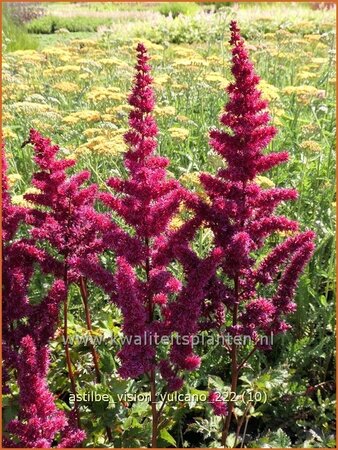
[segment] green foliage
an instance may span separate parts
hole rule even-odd
[[[155,43],[173,43],[177,44],[186,43],[190,44],[193,43],[215,41],[221,41],[224,37],[226,26],[227,14],[223,13],[222,16],[218,16],[218,24],[212,16],[201,20],[201,18],[196,16],[189,16],[181,15],[170,21],[164,19],[158,22],[155,27],[150,28],[143,25],[135,29],[136,35],[140,37],[144,36],[148,39]]]
[[[262,36],[265,33],[274,33],[278,30],[286,30],[304,35],[311,33],[322,33],[329,30],[328,24],[324,21],[318,20],[318,14],[305,8],[301,13],[291,12],[289,15],[281,14],[281,9],[277,7],[275,15],[271,11],[269,15],[261,17],[258,15],[255,19],[255,26],[252,28],[252,20],[248,20],[249,14],[244,15],[243,11],[238,12],[224,3],[219,4],[223,6],[213,14],[206,14],[197,16],[191,15],[173,15],[174,19],[169,21],[164,18],[156,22],[155,26],[149,27],[145,23],[136,28],[136,33],[139,37],[143,36],[155,43],[173,43],[178,44],[182,43],[215,42],[220,42],[226,40],[226,35],[227,25],[231,19],[236,19],[240,21],[242,35],[249,39],[255,39]],[[163,9],[169,9],[177,4],[176,3],[163,3]],[[306,20],[300,20],[300,17]]]
[[[62,29],[66,29],[70,32],[86,32],[97,31],[98,27],[104,25],[110,25],[111,21],[110,19],[94,17],[79,16],[71,17],[64,17],[49,15],[39,18],[35,19],[27,24],[27,29],[29,33],[40,34],[52,34]]]
[[[276,448],[290,448],[291,446],[291,441],[287,434],[281,429],[280,428],[275,432],[269,432],[262,438],[255,442],[255,446],[259,448],[263,447]]]
[[[27,50],[36,49],[38,46],[38,40],[32,36],[29,35],[24,25],[20,25],[15,23],[11,17],[7,8],[4,8],[2,18],[3,50],[7,52],[11,52],[19,50]]]
[[[180,15],[185,15],[187,16],[196,14],[200,9],[196,3],[190,2],[166,2],[161,4],[158,8],[159,12],[163,15],[166,16],[171,16],[174,18]]]

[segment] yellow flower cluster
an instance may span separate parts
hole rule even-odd
[[[106,134],[102,134],[95,137],[90,138],[86,143],[78,147],[74,152],[75,157],[85,155],[94,154],[117,157],[128,149],[124,141],[123,136],[123,132],[126,130],[116,130],[115,133]]]
[[[276,87],[268,83],[264,80],[262,79],[259,84],[259,88],[262,92],[262,97],[271,102],[278,100],[279,100],[280,96],[279,95],[279,89]]]
[[[319,152],[321,151],[321,147],[319,143],[315,141],[311,140],[306,140],[301,143],[300,146],[302,149],[311,152]]]
[[[97,122],[101,120],[101,116],[100,112],[91,110],[81,110],[83,111],[78,111],[70,114],[63,118],[63,122],[67,124],[72,125],[82,122]]]
[[[256,176],[256,177],[254,180],[255,183],[259,185],[262,189],[265,189],[274,188],[275,186],[274,182],[270,179],[264,176]]]
[[[288,95],[295,95],[296,99],[301,103],[306,104],[310,104],[311,100],[317,98],[317,99],[321,99],[325,98],[325,92],[324,90],[320,90],[313,86],[307,85],[304,85],[300,86],[288,86],[284,88],[283,89],[283,93],[287,94]]]
[[[227,79],[218,73],[214,72],[210,72],[205,75],[205,80],[212,83],[217,83],[219,89],[223,89],[226,88],[229,83],[228,83]]]
[[[86,97],[89,101],[93,102],[108,101],[123,101],[125,98],[125,94],[121,93],[119,88],[115,87],[94,87],[86,94]]]
[[[39,189],[32,187],[30,188],[28,188],[23,194],[17,195],[12,196],[11,199],[13,204],[19,206],[27,208],[33,208],[35,207],[34,203],[31,202],[26,200],[24,197],[25,194],[37,194],[41,192]]]
[[[2,133],[3,137],[7,140],[10,139],[15,139],[16,137],[16,135],[10,127],[6,126],[2,128]]]
[[[63,93],[72,93],[76,92],[80,90],[80,87],[76,84],[71,82],[65,81],[61,81],[61,82],[54,84],[53,87],[54,89]]]
[[[156,106],[154,110],[155,115],[159,117],[168,116],[173,116],[176,114],[176,110],[175,107],[171,106],[161,106],[163,107]]]
[[[186,128],[173,127],[171,128],[169,128],[168,131],[170,134],[172,138],[179,140],[185,140],[189,135],[189,130],[185,129]]]

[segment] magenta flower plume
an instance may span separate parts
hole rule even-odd
[[[74,436],[72,443],[76,447],[84,438],[85,434],[68,423],[67,415],[56,407],[53,396],[48,387],[47,378],[49,366],[49,353],[48,346],[55,331],[61,305],[66,293],[64,282],[57,278],[62,272],[60,264],[43,250],[37,247],[34,239],[21,239],[17,237],[18,227],[21,221],[29,225],[33,218],[29,211],[12,205],[8,187],[6,172],[7,167],[3,144],[2,149],[2,184],[3,206],[3,304],[3,375],[4,393],[8,393],[9,389],[6,384],[14,377],[19,389],[19,410],[18,417],[10,421],[5,427],[6,434],[3,441],[5,447],[38,448],[51,448],[59,437],[68,436],[70,428]],[[32,304],[29,297],[29,286],[38,263],[42,272],[52,273],[56,278],[48,293],[41,302]]]
[[[259,79],[250,60],[237,24],[233,21],[230,26],[232,51],[232,72],[234,80],[227,89],[229,99],[220,120],[227,130],[211,130],[210,135],[210,145],[226,161],[226,168],[219,169],[217,175],[201,174],[200,179],[209,198],[207,203],[202,201],[195,207],[196,215],[213,231],[214,245],[224,253],[217,272],[211,279],[206,297],[210,300],[209,315],[214,317],[214,327],[218,327],[223,323],[232,323],[224,328],[232,336],[249,335],[253,343],[253,350],[269,348],[269,344],[261,340],[262,335],[285,332],[289,327],[286,321],[287,315],[294,311],[296,306],[293,300],[298,279],[314,250],[314,233],[310,231],[299,233],[297,222],[276,214],[276,209],[282,202],[297,199],[297,193],[294,189],[280,188],[264,189],[257,184],[256,176],[287,160],[287,152],[264,154],[264,150],[278,131],[269,124],[268,103],[262,99],[258,86]],[[233,343],[230,348],[232,365],[231,373],[232,391],[236,390],[239,370],[246,362],[245,356],[240,363],[241,347]],[[291,235],[268,253],[265,246],[263,257],[261,251],[267,240],[274,233]],[[222,439],[224,446],[229,429],[234,402],[228,402],[229,416],[225,422]],[[220,413],[214,405],[215,414]],[[259,255],[260,263],[256,262]]]
[[[46,371],[49,365],[47,348],[44,347],[38,350],[32,337],[28,335],[21,340],[21,350],[19,357],[18,385],[20,390],[20,420],[13,420],[9,423],[7,428],[13,437],[15,443],[18,439],[17,447],[30,448],[46,448],[50,447],[56,434],[66,426],[67,422],[64,413],[56,409],[52,394],[49,392],[46,380]]]
[[[250,61],[238,28],[234,20],[231,24],[231,36],[230,43],[233,47],[232,54],[232,73],[235,78],[234,82],[230,84],[227,90],[229,94],[229,101],[221,118],[221,123],[232,130],[231,134],[224,131],[215,130],[210,133],[210,144],[218,153],[226,159],[228,167],[220,172],[220,176],[226,180],[243,181],[253,180],[257,173],[265,171],[282,162],[287,160],[288,156],[286,152],[273,154],[266,156],[261,153],[275,135],[277,130],[268,124],[270,115],[266,112],[267,102],[261,98],[261,94],[257,87],[259,79]]]
[[[226,169],[220,169],[216,176],[201,174],[201,182],[210,199],[210,203],[197,206],[197,215],[203,217],[214,234],[215,245],[222,249],[224,256],[220,265],[225,276],[232,281],[233,288],[216,276],[210,284],[210,294],[213,299],[215,308],[215,324],[219,324],[220,313],[219,308],[221,302],[235,315],[234,325],[228,327],[228,332],[235,334],[249,334],[255,343],[260,332],[282,332],[288,328],[284,320],[284,315],[296,309],[292,299],[297,284],[297,280],[314,249],[314,233],[310,232],[298,233],[298,223],[274,212],[281,202],[297,199],[297,192],[293,189],[281,188],[263,189],[255,181],[257,175],[287,160],[287,152],[263,154],[264,149],[275,135],[277,130],[269,124],[269,115],[266,109],[268,105],[261,97],[261,93],[258,88],[259,78],[254,69],[236,23],[231,21],[232,69],[234,80],[228,87],[229,100],[220,121],[228,130],[211,130],[210,135],[210,145],[226,160]],[[291,236],[265,256],[257,268],[255,256],[270,235],[276,233],[291,233]],[[260,286],[274,282],[285,266],[285,271],[280,280],[275,294],[269,298],[259,293]]]
[[[108,184],[118,195],[107,193],[100,193],[101,200],[135,230],[134,236],[122,235],[122,231],[113,224],[112,237],[119,236],[119,245],[114,244],[113,249],[118,257],[118,266],[115,278],[116,288],[111,298],[120,308],[124,318],[123,333],[131,339],[130,343],[124,345],[119,354],[122,365],[118,372],[125,378],[135,378],[145,373],[149,373],[156,368],[156,352],[154,344],[150,342],[152,336],[170,334],[171,330],[168,324],[168,297],[180,291],[181,284],[167,269],[165,264],[156,264],[158,248],[156,241],[167,232],[170,221],[177,212],[185,192],[176,180],[168,179],[166,169],[169,163],[168,159],[156,155],[158,128],[152,113],[155,104],[155,100],[150,72],[149,57],[144,44],[138,44],[137,49],[137,60],[134,84],[129,99],[129,104],[133,107],[129,116],[130,129],[124,136],[129,149],[125,156],[125,164],[129,175],[127,179],[113,178],[108,180]],[[144,278],[137,277],[135,269],[140,265],[144,268]],[[171,388],[181,386],[181,382],[173,381],[177,376],[170,377]],[[103,270],[98,268],[97,273]]]
[[[64,265],[67,269],[68,282],[78,281],[80,274],[76,265],[72,266],[72,260],[77,261],[82,258],[92,257],[103,249],[103,234],[108,230],[110,223],[109,219],[102,214],[97,213],[93,206],[97,193],[97,186],[93,184],[87,187],[81,187],[90,177],[90,173],[86,170],[71,176],[66,173],[66,169],[73,167],[76,161],[68,159],[58,159],[59,147],[51,144],[50,140],[43,137],[35,130],[31,130],[29,142],[33,144],[36,164],[40,170],[34,174],[32,184],[41,192],[32,194],[26,194],[25,198],[37,206],[31,213],[33,217],[32,222],[33,227],[31,233],[33,239],[40,242],[47,242],[64,258]]]
[[[215,391],[211,391],[208,397],[208,401],[211,406],[213,411],[216,416],[226,416],[228,412],[226,403],[224,399],[219,393]]]

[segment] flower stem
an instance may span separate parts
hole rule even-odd
[[[237,392],[238,372],[237,357],[237,345],[233,342],[231,350],[231,386],[230,399],[228,403],[228,414],[224,423],[221,442],[223,447],[226,448],[226,442],[229,432],[230,425],[234,407],[235,403],[232,399],[233,399],[233,394]],[[235,303],[233,311],[233,326],[237,326],[238,313],[239,291],[239,279],[238,274],[235,279]]]
[[[82,300],[84,305],[86,321],[87,328],[91,336],[92,330],[92,325],[89,307],[88,296],[88,292],[85,278],[80,277],[80,289]],[[89,343],[94,365],[96,384],[101,382],[101,374],[98,361],[99,361],[98,355],[94,346],[90,340]],[[109,442],[113,440],[111,428],[107,426],[105,427],[107,436]]]
[[[156,393],[155,374],[155,370],[154,368],[151,372],[151,379],[150,383],[151,393],[151,397],[152,419],[152,448],[156,448],[157,446],[158,423],[158,415],[156,403]]]
[[[88,303],[88,293],[86,284],[85,280],[82,276],[80,279],[80,288],[82,300],[84,305],[86,322],[87,328],[91,337],[92,331],[92,327],[90,313]],[[101,375],[98,362],[98,356],[95,348],[92,342],[89,339],[89,344],[93,359],[95,373],[96,381],[98,383],[102,382],[101,381]]]
[[[152,448],[157,448],[158,425],[159,415],[157,409],[156,384],[156,373],[154,368],[150,372],[150,379],[151,399],[152,421]],[[146,265],[146,272],[147,282],[149,285],[150,277],[150,269],[149,246],[149,240],[148,236],[145,240],[145,244],[147,248]],[[148,299],[149,317],[149,322],[153,322],[153,304],[151,295],[150,294]]]
[[[74,373],[72,368],[72,364],[68,340],[68,285],[66,282],[67,295],[64,302],[64,323],[63,330],[65,346],[65,352],[68,374],[71,385],[71,389],[74,396],[74,405],[76,420],[78,428],[81,428],[80,418],[79,407],[77,399],[77,395],[75,379]],[[65,280],[67,280],[67,276],[65,276]]]

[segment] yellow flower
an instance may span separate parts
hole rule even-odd
[[[54,56],[59,58],[62,57],[71,57],[71,54],[68,49],[61,47],[49,47],[42,50],[42,53],[47,56]]]
[[[305,140],[307,141],[303,141],[300,145],[300,147],[304,150],[312,152],[319,152],[321,151],[321,147],[319,143],[315,141],[309,140]]]
[[[318,132],[319,130],[319,129],[318,125],[313,123],[308,123],[310,124],[303,125],[302,128],[302,132],[305,134],[313,134]]]
[[[319,64],[320,66],[325,64],[329,61],[325,58],[315,57],[317,58],[312,58],[312,62],[315,64]]]
[[[220,89],[224,88],[228,85],[228,81],[222,76],[219,74],[215,72],[210,72],[212,73],[207,73],[205,76],[205,80],[210,82],[213,83],[218,83]]]
[[[147,39],[143,38],[142,39],[142,43],[146,46],[148,50],[163,51],[164,49],[164,47],[162,45],[153,43],[153,42]],[[140,38],[133,38],[132,40],[135,46],[140,42]],[[128,49],[130,49],[129,47]]]
[[[3,137],[6,139],[14,139],[16,138],[16,134],[14,133],[10,127],[6,126],[7,127],[3,127],[2,130]]]
[[[156,106],[154,110],[154,113],[158,116],[162,117],[163,116],[172,116],[176,114],[176,110],[175,107],[171,106],[166,106],[160,107]]]
[[[95,102],[110,100],[111,101],[120,101],[125,99],[125,94],[123,94],[119,92],[119,88],[113,87],[107,87],[109,88],[101,87],[94,87],[93,89],[86,94],[86,98],[90,101]]]
[[[84,111],[80,111],[73,113],[72,113],[67,116],[63,118],[63,122],[67,123],[68,124],[74,124],[78,123],[82,121],[87,122],[96,122],[101,120],[101,116],[99,112],[98,111],[86,110],[82,110]]]
[[[271,36],[269,37],[274,37],[280,38],[286,40],[291,39],[289,38],[293,35],[288,30],[282,29],[280,29],[275,32],[275,37],[274,34],[272,33],[267,33],[265,36],[268,34]]]
[[[279,99],[279,89],[273,85],[269,84],[265,80],[261,80],[259,84],[259,88],[262,92],[262,97],[271,102]]]
[[[185,223],[181,216],[179,215],[177,215],[173,217],[169,225],[169,229],[173,230],[177,230],[178,229]]]
[[[43,59],[43,55],[34,50],[18,50],[12,53],[12,55],[16,57],[20,58],[24,61],[25,65],[27,63],[34,63],[41,62]]]
[[[316,49],[317,50],[322,49],[326,49],[327,45],[326,47],[326,44],[319,42],[318,44],[317,42]]]
[[[296,60],[299,56],[295,53],[287,52],[280,52],[276,50],[275,52],[271,52],[272,55],[279,59],[287,60],[292,61]]]
[[[182,174],[179,180],[180,180],[181,184],[186,187],[193,190],[194,191],[203,199],[209,203],[209,199],[205,191],[203,186],[200,181],[200,173],[198,172],[187,172],[183,174]]]
[[[70,44],[73,47],[79,47],[81,48],[88,47],[92,48],[97,46],[98,44],[98,42],[94,40],[88,39],[75,39],[71,41]]]
[[[209,63],[221,66],[225,66],[223,65],[227,64],[227,61],[226,61],[222,58],[215,55],[210,55],[212,56],[208,56],[206,59]]]
[[[102,130],[101,128],[89,128],[85,130],[84,129],[83,133],[86,137],[91,138],[98,134],[99,134],[103,131]]]
[[[189,130],[182,128],[177,127],[173,127],[168,129],[168,132],[171,134],[172,138],[180,140],[185,140],[189,135]]]
[[[74,65],[66,65],[58,67],[57,67],[53,69],[55,73],[59,73],[63,74],[69,72],[80,72],[81,70],[82,69],[78,66]]]
[[[170,86],[172,90],[182,91],[183,90],[188,88],[189,87],[188,84],[172,83]]]
[[[14,174],[9,174],[7,178],[8,178],[8,181],[9,187],[13,187],[16,183],[22,179],[22,177],[21,175],[17,173],[12,173]]]
[[[32,187],[33,188],[28,188],[24,193],[24,194],[18,195],[14,195],[11,199],[13,204],[19,206],[27,208],[35,208],[36,206],[35,204],[31,202],[24,199],[24,195],[27,194],[37,194],[41,192],[39,189]]]
[[[289,86],[285,87],[282,91],[286,94],[291,95],[295,94],[298,101],[302,103],[307,104],[314,98],[325,98],[325,91],[323,90],[319,90],[313,86],[305,85],[301,86]]]
[[[196,186],[201,186],[200,179],[199,177],[200,173],[198,172],[187,172],[183,174],[182,174],[180,178],[180,182],[185,186],[187,187]]]
[[[34,102],[24,101],[22,102],[18,102],[11,104],[11,108],[20,112],[23,112],[27,114],[41,113],[45,113],[49,111],[55,111],[53,110],[55,109],[48,105]]]
[[[283,237],[288,237],[292,236],[296,234],[296,231],[290,230],[286,230],[288,231],[277,231],[276,234],[279,235],[279,236],[285,238]]]
[[[161,74],[154,77],[154,85],[158,87],[160,87],[164,84],[168,83],[170,80],[169,76],[166,74]]]
[[[77,84],[65,81],[64,81],[54,84],[53,88],[64,93],[72,93],[78,91],[80,88]]]
[[[34,128],[40,131],[52,131],[54,127],[54,123],[53,125],[39,119],[33,119],[32,122],[32,126],[33,124]]]
[[[84,80],[86,80],[94,76],[94,74],[89,72],[85,72],[87,73],[83,73],[79,75],[79,79]]]
[[[121,134],[117,134],[108,138],[108,137],[103,135],[97,136],[93,138],[88,140],[85,144],[81,145],[75,152],[76,155],[83,155],[92,153],[109,156],[118,156],[127,150],[127,147]]]
[[[210,63],[204,59],[200,58],[180,58],[173,61],[173,67],[187,67],[191,68],[196,67],[207,67]]]
[[[270,188],[274,188],[275,186],[274,182],[268,178],[264,176],[256,176],[256,179],[255,177],[254,182],[258,184],[261,188],[266,189]]]
[[[318,72],[316,73],[311,72],[307,71],[303,71],[297,74],[297,78],[300,80],[309,80],[318,78],[319,74]]]
[[[177,115],[177,117],[176,117],[178,121],[184,122],[188,122],[189,120],[189,118],[183,115]]]
[[[321,37],[321,35],[319,34],[306,34],[305,36],[304,34],[304,39],[305,39],[311,42],[316,42],[320,41]]]

